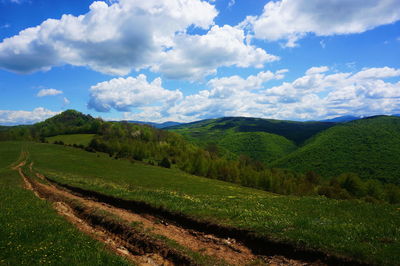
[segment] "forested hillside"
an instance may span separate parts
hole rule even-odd
[[[206,120],[167,128],[167,130],[179,133],[192,142],[204,147],[215,144],[220,148],[223,154],[227,154],[231,153],[237,156],[245,155],[254,160],[259,161],[267,165],[271,162],[288,154],[293,151],[306,140],[321,131],[335,125],[335,123],[321,122],[299,122],[256,118],[236,117],[229,117],[225,118]]]
[[[287,168],[302,172],[311,170],[320,174],[325,177],[332,177],[340,174],[344,172],[353,172],[358,174],[361,178],[368,179],[378,179],[384,182],[400,184],[400,118],[391,116],[377,116],[354,121],[337,125],[325,131],[318,134],[314,137],[304,146],[287,156],[273,163],[273,166]]]
[[[395,203],[400,201],[400,188],[386,183],[398,183],[399,151],[399,118],[381,117],[361,120],[332,127],[332,123],[295,123],[280,121],[262,123],[266,129],[269,123],[277,123],[284,134],[289,137],[289,129],[298,130],[303,137],[314,132],[321,132],[306,142],[298,151],[293,141],[273,133],[261,132],[236,132],[242,128],[263,128],[257,124],[249,124],[260,119],[235,118],[219,119],[217,124],[212,120],[193,123],[183,130],[200,137],[191,143],[180,134],[155,128],[147,125],[122,122],[107,122],[72,110],[68,110],[43,122],[28,126],[13,127],[0,132],[0,140],[33,140],[43,142],[52,141],[57,144],[70,145],[91,152],[103,152],[116,159],[127,159],[133,163],[138,162],[162,167],[179,169],[187,173],[230,182],[282,194],[313,195],[318,194],[337,199],[365,198]],[[362,181],[357,174],[382,181]],[[274,169],[264,163],[282,157],[272,163]],[[318,131],[324,126],[332,128],[322,132]]]

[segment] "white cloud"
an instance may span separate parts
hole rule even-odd
[[[305,36],[309,33],[313,33],[318,36],[326,36],[342,34],[350,34],[361,33],[379,26],[389,24],[394,22],[400,20],[400,2],[396,0],[329,0],[325,1],[317,0],[282,0],[278,1],[270,1],[264,7],[263,13],[259,17],[249,16],[241,25],[248,26],[254,31],[255,38],[264,39],[271,41],[286,40],[286,46],[293,47],[297,45],[297,41]]]
[[[140,107],[157,104],[162,104],[169,105],[182,98],[182,93],[178,90],[173,91],[164,89],[162,86],[161,78],[157,78],[148,83],[147,78],[144,74],[140,74],[137,78],[130,77],[126,78],[118,78],[96,84],[90,88],[90,100],[88,104],[88,107],[97,111],[104,112],[110,111],[113,108],[119,111],[128,111],[134,107]]]
[[[70,100],[68,98],[64,97],[63,100],[63,105],[64,107],[70,104]]]
[[[368,79],[387,78],[400,76],[400,69],[395,69],[387,67],[382,67],[384,68],[367,68],[355,74],[353,78],[358,79]]]
[[[310,75],[322,73],[326,72],[330,69],[326,66],[323,66],[319,67],[313,67],[309,69],[306,71],[306,75]]]
[[[49,88],[51,89],[42,89],[37,93],[37,97],[52,96],[60,94],[64,93],[63,92],[59,90],[53,89]]]
[[[277,56],[271,55],[264,50],[253,46],[246,43],[245,35],[243,30],[227,25],[222,27],[214,26],[204,35],[190,35],[183,33],[175,37],[175,47],[163,53],[163,57],[160,64],[154,67],[153,70],[161,72],[168,78],[200,79],[207,75],[216,73],[216,69],[221,66],[251,67],[250,66],[261,68],[267,62],[275,61],[279,59]]]
[[[234,76],[212,79],[207,84],[209,88],[176,100],[169,104],[143,105],[134,113],[125,112],[124,117],[135,120],[162,121],[172,120],[177,121],[192,121],[201,119],[228,116],[245,116],[284,119],[291,119],[306,120],[323,119],[341,115],[353,115],[366,116],[370,115],[400,113],[400,81],[386,81],[385,78],[400,78],[400,70],[387,67],[364,69],[355,73],[339,72],[335,73],[325,66],[309,68],[304,75],[290,82],[284,82],[277,86],[267,86],[267,81],[280,79],[287,70],[281,70],[274,73],[268,71],[249,76],[245,78]]]
[[[42,107],[38,107],[31,111],[22,111],[0,110],[0,124],[6,125],[27,124],[31,124],[42,121],[59,113],[61,112],[54,112],[50,110],[46,109]]]
[[[133,69],[139,69],[148,67],[158,62],[160,53],[167,48],[172,46],[176,32],[184,32],[189,26],[193,25],[200,28],[207,29],[212,25],[217,12],[214,6],[201,0],[170,0],[166,1],[150,0],[121,0],[108,6],[105,2],[97,1],[91,4],[89,13],[80,16],[64,15],[59,20],[51,19],[44,21],[41,25],[23,30],[17,35],[3,40],[0,44],[0,68],[21,73],[28,73],[40,70],[48,70],[54,66],[68,64],[79,66],[87,66],[94,70],[113,75],[126,75]]]

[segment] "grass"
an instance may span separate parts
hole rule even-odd
[[[104,245],[77,230],[74,226],[67,222],[63,217],[59,216],[49,203],[39,199],[30,191],[23,188],[22,184],[22,180],[17,171],[11,170],[8,166],[12,163],[17,160],[22,147],[22,143],[12,142],[0,142],[0,204],[1,208],[0,217],[0,265],[41,265],[45,264],[70,265],[129,265],[125,260],[112,254],[105,249]]]
[[[61,141],[65,144],[68,145],[72,145],[74,144],[79,145],[88,146],[95,134],[72,134],[68,135],[59,135],[51,137],[47,137],[46,139],[49,143],[53,143],[56,141]]]
[[[348,256],[378,265],[396,265],[400,260],[400,205],[372,204],[359,201],[341,201],[319,197],[306,197],[282,196],[258,190],[242,187],[229,183],[189,175],[174,169],[167,169],[121,160],[116,160],[102,154],[95,154],[72,148],[55,145],[30,143],[26,145],[37,170],[60,182],[123,198],[144,201],[154,206],[162,206],[172,211],[180,212],[198,219],[251,230],[260,235],[270,237],[298,245],[321,250],[333,254]]]

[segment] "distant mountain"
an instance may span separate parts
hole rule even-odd
[[[272,163],[272,166],[277,167],[287,168],[302,172],[312,170],[326,177],[332,177],[340,174],[344,172],[353,172],[358,174],[363,178],[376,178],[388,182],[400,184],[400,118],[393,116],[374,116],[336,125],[326,130],[319,133],[311,139],[307,141],[305,145],[292,153]]]
[[[227,118],[212,119],[204,120],[167,128],[165,129],[181,134],[194,143],[206,148],[211,144],[216,144],[222,153],[229,156],[238,156],[242,154],[246,155],[253,159],[266,163],[269,163],[296,150],[298,145],[302,143],[307,139],[319,132],[335,125],[335,123],[319,122],[299,122],[267,119],[239,117],[225,117]]]
[[[348,115],[344,116],[341,116],[330,119],[322,120],[322,122],[333,122],[337,123],[348,122],[355,120],[361,119],[363,117],[359,117]]]
[[[150,122],[138,121],[128,120],[124,120],[120,122],[124,122],[140,124],[144,124],[152,126],[156,128],[162,129],[163,128],[175,126],[182,125],[183,123],[176,122],[170,121],[165,122],[161,123]]]

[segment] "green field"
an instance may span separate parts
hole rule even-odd
[[[81,145],[87,147],[95,135],[96,134],[72,134],[68,135],[59,135],[51,137],[47,137],[46,140],[49,143],[53,143],[57,141],[60,142],[61,140],[64,144],[69,145],[74,145],[72,144]]]
[[[22,180],[17,171],[11,170],[10,165],[18,159],[23,144],[16,142],[0,142],[0,204],[1,208],[0,217],[0,265],[42,265],[46,264],[59,265],[129,265],[125,260],[112,254],[105,249],[104,245],[77,230],[74,226],[66,221],[63,217],[59,216],[49,203],[39,199],[30,191],[23,188]]]
[[[72,148],[57,145],[28,143],[25,148],[30,152],[30,157],[35,163],[34,168],[57,181],[123,198],[143,201],[155,206],[162,206],[171,211],[182,213],[197,219],[251,230],[262,236],[271,237],[280,241],[292,243],[300,247],[306,247],[321,250],[328,253],[351,257],[380,265],[395,265],[400,259],[400,213],[398,205],[380,204],[372,204],[354,200],[341,201],[318,197],[306,197],[282,196],[258,190],[242,187],[229,183],[188,175],[176,169],[167,169],[124,160],[116,160],[102,154],[95,154]]]

